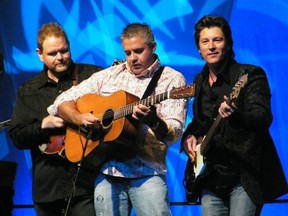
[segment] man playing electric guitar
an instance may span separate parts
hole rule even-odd
[[[181,146],[189,158],[185,175],[186,188],[188,201],[196,202],[199,197],[201,203],[203,216],[230,216],[258,216],[265,202],[273,200],[287,192],[287,182],[271,136],[269,130],[272,120],[270,102],[271,94],[266,74],[262,68],[252,65],[237,63],[234,57],[232,33],[229,24],[222,16],[204,16],[196,23],[194,37],[201,56],[205,61],[205,65],[200,73],[196,75],[194,82],[196,86],[195,97],[193,107],[193,117],[182,137]],[[205,158],[206,170],[195,179],[193,169],[197,149],[197,145],[206,143],[207,139],[209,143],[203,154]],[[248,81],[241,91],[235,103],[230,103],[229,94],[243,72],[248,75]],[[214,121],[218,125],[210,137],[210,128],[214,127]]]

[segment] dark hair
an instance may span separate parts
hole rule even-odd
[[[65,32],[61,26],[59,24],[55,23],[47,23],[49,24],[44,24],[39,30],[38,32],[37,43],[38,48],[42,51],[43,49],[43,43],[47,36],[48,37],[52,36],[59,37],[63,37],[66,41],[69,47],[69,41],[67,36]]]
[[[228,53],[231,58],[234,58],[235,56],[234,50],[233,49],[233,45],[232,32],[230,26],[226,20],[223,17],[219,16],[214,16],[208,15],[203,17],[195,24],[194,28],[195,32],[194,33],[194,38],[197,48],[199,48],[199,43],[200,33],[204,28],[219,27],[222,31],[225,37],[226,44],[228,49]]]

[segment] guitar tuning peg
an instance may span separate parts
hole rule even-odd
[[[121,64],[125,62],[127,60],[116,60],[118,59],[114,60],[111,66],[113,66]]]

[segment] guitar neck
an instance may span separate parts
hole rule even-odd
[[[222,118],[220,114],[218,114],[212,125],[209,129],[205,137],[205,138],[201,144],[200,151],[202,155],[207,152],[207,146],[210,142],[215,133],[215,132],[217,129]]]
[[[119,109],[114,110],[114,120],[124,117],[128,115],[132,114],[133,110],[133,108],[135,105],[142,104],[146,106],[150,106],[161,102],[162,101],[166,100],[166,99],[170,98],[170,92],[164,92],[166,93],[157,94],[159,95],[151,96],[149,97],[138,101],[127,105],[123,107],[117,108]]]
[[[226,100],[226,102],[230,107],[232,103],[232,102],[236,102],[236,100],[238,97],[242,88],[247,84],[248,78],[248,74],[247,74],[243,72],[243,75],[241,72],[241,76],[240,78],[235,84],[231,91],[229,100]],[[201,145],[200,151],[202,155],[207,152],[207,146],[210,142],[212,137],[214,136],[215,132],[217,129],[222,118],[220,114],[218,114],[212,125],[209,129]]]

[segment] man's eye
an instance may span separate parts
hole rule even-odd
[[[53,53],[48,53],[49,56],[56,56],[58,52],[51,52]]]
[[[134,51],[136,54],[141,54],[142,53],[144,49],[138,49]]]
[[[220,42],[224,41],[224,39],[222,38],[217,38],[213,41]]]
[[[66,54],[68,51],[69,53],[69,49],[66,49],[58,51],[62,54]]]
[[[59,53],[58,52],[62,55],[67,53],[71,50],[67,49],[62,49],[64,50],[58,50],[60,51],[48,53],[49,56],[55,56]]]

